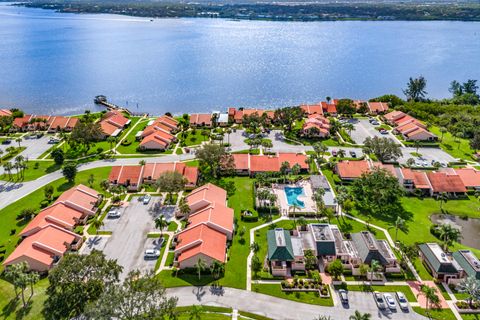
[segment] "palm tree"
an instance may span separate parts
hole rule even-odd
[[[12,173],[13,165],[9,162],[7,162],[3,164],[4,170],[8,173],[9,179],[10,181],[12,178]]]
[[[355,126],[351,123],[347,122],[349,123],[344,124],[343,127],[348,133],[350,137],[351,135],[351,130],[352,132],[355,128]]]
[[[423,295],[425,297],[426,301],[426,306],[427,312],[431,303],[438,304],[439,300],[439,298],[434,288],[426,285],[425,284],[421,284],[420,288],[420,292],[417,294],[417,298],[419,295]]]
[[[258,242],[256,242],[254,241],[250,246],[250,250],[254,253],[256,253],[260,250],[260,246],[259,246]]]
[[[289,207],[291,212],[293,212],[293,219],[295,226],[296,229],[296,221],[295,216],[297,208],[298,209],[302,209],[296,204],[294,204]]]
[[[418,140],[414,140],[413,143],[413,145],[416,150],[416,154],[418,155],[419,148],[421,145],[420,141]]]
[[[391,228],[395,228],[395,234],[394,243],[397,243],[398,233],[398,229],[403,229],[405,226],[405,220],[398,216],[396,220],[393,224],[389,229]]]
[[[369,268],[370,273],[370,277],[371,277],[370,282],[372,285],[373,280],[373,276],[375,272],[377,272],[380,268],[381,266],[378,260],[372,259],[370,263],[370,270]]]
[[[346,151],[343,149],[339,149],[337,153],[337,156],[340,158],[344,158],[346,154]]]
[[[440,210],[443,211],[443,204],[447,202],[449,199],[449,194],[445,192],[443,192],[437,195],[437,200],[440,201]]]
[[[22,138],[18,138],[14,140],[18,143],[18,145],[19,149],[21,146]]]
[[[422,76],[418,77],[420,78],[409,78],[409,82],[407,83],[407,87],[403,92],[407,98],[407,100],[411,100],[418,101],[423,99],[427,93],[425,89],[426,87],[426,79]]]
[[[111,149],[113,149],[113,145],[116,141],[116,138],[112,136],[109,136],[107,139],[108,144],[109,142],[110,148]]]
[[[457,149],[459,149],[461,143],[461,139],[464,138],[464,133],[462,132],[457,132],[455,135],[455,139],[457,143]]]
[[[330,221],[335,217],[335,213],[333,209],[329,208],[325,208],[323,211],[324,216],[325,215],[327,219],[329,224],[330,224]],[[338,216],[337,217],[338,219]]]
[[[188,319],[191,320],[201,320],[202,317],[201,317],[203,310],[203,309],[201,306],[193,305],[190,309],[188,313]]]
[[[461,281],[457,286],[457,291],[461,293],[465,293],[469,295],[467,299],[470,307],[472,307],[472,303],[474,300],[476,301],[480,300],[480,281],[478,281],[475,277],[469,276],[469,277]]]
[[[225,268],[224,264],[216,260],[214,260],[210,267],[210,270],[212,275],[214,279],[218,279],[223,272],[224,272]]]
[[[448,250],[448,246],[453,242],[458,242],[458,241],[461,237],[461,233],[459,229],[453,227],[449,224],[442,224],[439,231],[440,233],[439,235],[442,240],[444,244],[444,250],[446,251]]]
[[[101,220],[97,218],[96,219],[92,219],[94,220],[89,224],[94,228],[95,228],[97,234],[98,234],[98,230],[104,225],[104,222]]]
[[[2,159],[3,161],[2,153],[3,155],[4,151],[0,149],[0,166],[2,163]]]
[[[159,215],[155,220],[155,227],[160,230],[161,234],[162,237],[163,235],[163,230],[168,224],[168,222],[166,220],[164,215]]]
[[[325,189],[321,188],[320,188],[316,190],[312,196],[312,200],[315,202],[316,206],[316,215],[317,215],[322,212],[325,206],[324,200],[323,197],[325,193]],[[318,220],[318,215],[317,218]]]
[[[190,214],[190,208],[187,202],[185,197],[182,197],[179,202],[178,209],[182,216],[186,219],[188,219],[188,215]]]
[[[298,223],[300,226],[301,230],[306,230],[306,227],[308,223],[306,219],[302,216],[298,219]]]
[[[207,268],[207,265],[205,261],[201,258],[199,258],[195,264],[194,266],[198,273],[198,278],[200,281],[201,277],[201,272]]]
[[[230,146],[230,142],[229,138],[232,131],[230,128],[226,128],[228,129],[225,129],[225,133],[227,134],[227,142]]]
[[[444,134],[449,131],[446,129],[448,128],[442,127],[440,127],[439,130],[441,133],[441,141],[443,141]]]
[[[354,314],[349,317],[349,320],[369,320],[371,319],[371,315],[370,313],[366,313],[362,314],[360,311],[356,310]]]
[[[270,195],[268,199],[270,203],[269,210],[270,216],[270,218],[272,214],[272,210],[277,200],[277,195],[274,193],[270,193]]]

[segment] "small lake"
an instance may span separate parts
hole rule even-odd
[[[433,223],[438,224],[442,224],[447,223],[452,225],[452,226],[460,229],[462,234],[461,243],[467,246],[475,248],[480,249],[480,218],[468,218],[464,219],[454,215],[444,214],[433,214],[430,218]]]
[[[14,106],[39,114],[70,114],[81,113],[86,109],[96,110],[92,100],[95,95],[103,94],[116,103],[140,111],[158,114],[170,111],[176,114],[186,112],[206,112],[225,108],[229,106],[271,108],[323,100],[326,96],[365,99],[388,93],[401,94],[409,77],[421,75],[426,76],[428,96],[439,98],[450,96],[448,89],[451,80],[480,79],[480,23],[447,21],[377,21],[297,22],[238,21],[216,19],[151,19],[113,15],[69,14],[39,9],[15,7],[0,3],[0,106]]]

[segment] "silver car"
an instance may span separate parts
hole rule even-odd
[[[389,293],[385,293],[383,296],[385,301],[387,305],[390,310],[396,310],[396,303],[394,298],[393,298],[392,294]]]
[[[374,298],[378,308],[382,310],[386,309],[386,304],[384,299],[382,295],[377,291],[375,291],[373,292]]]
[[[155,259],[159,257],[160,255],[160,251],[155,249],[147,249],[144,255],[145,259]]]
[[[117,207],[113,207],[108,211],[107,216],[109,218],[119,218],[121,215],[120,211]]]
[[[396,294],[397,300],[399,305],[402,310],[408,310],[408,301],[405,296],[404,293],[400,292],[396,292]]]
[[[147,196],[146,194],[143,198],[143,204],[146,205],[150,202],[151,198],[151,196],[147,194]]]

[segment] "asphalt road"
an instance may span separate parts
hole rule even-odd
[[[222,288],[222,290],[214,290],[210,287],[181,287],[167,289],[167,295],[178,297],[178,306],[184,306],[197,305],[201,304],[205,305],[229,307],[239,310],[256,313],[274,319],[283,319],[288,320],[293,319],[304,320],[313,319],[321,315],[329,316],[333,319],[343,320],[348,319],[357,309],[363,313],[367,312],[371,314],[373,319],[427,319],[413,312],[404,313],[400,311],[395,313],[385,312],[386,313],[379,312],[373,299],[371,293],[355,292],[350,292],[349,297],[351,301],[349,309],[339,305],[332,307],[325,307],[301,303],[265,295],[250,291],[230,288]]]

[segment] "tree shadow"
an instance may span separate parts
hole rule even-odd
[[[3,319],[5,319],[9,317],[17,308],[19,304],[19,298],[15,297],[16,298],[12,298],[2,309],[2,313],[1,315]]]
[[[14,317],[18,320],[20,320],[27,316],[31,310],[33,305],[33,301],[31,300],[29,301],[28,301],[26,306],[21,308],[21,309],[16,312],[16,317]]]
[[[65,182],[58,187],[57,190],[58,191],[62,192],[66,191],[71,188],[75,185],[75,182],[67,182],[69,181]]]

